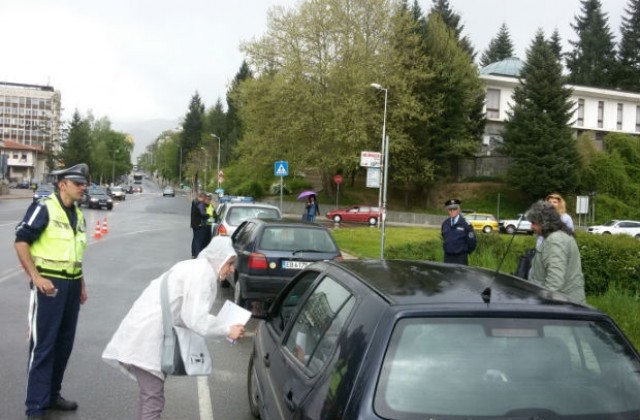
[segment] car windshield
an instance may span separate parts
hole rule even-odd
[[[113,192],[121,192],[123,191],[122,187],[112,187],[111,190]]]
[[[231,226],[236,226],[240,224],[244,221],[251,218],[266,219],[279,219],[280,215],[277,209],[275,209],[264,207],[230,207],[228,217],[227,215],[226,220]]]
[[[381,372],[374,403],[376,412],[382,417],[397,419],[450,418],[477,418],[481,416],[515,419],[552,418],[559,416],[590,416],[595,419],[621,418],[621,413],[632,414],[635,419],[640,412],[640,363],[610,324],[603,322],[567,320],[487,318],[479,319],[412,318],[399,321],[394,330]]]
[[[36,192],[53,192],[54,188],[52,185],[41,185],[37,188]]]
[[[619,221],[615,220],[612,220],[606,223],[602,225],[604,226],[613,226]]]
[[[338,252],[337,248],[328,231],[316,228],[310,228],[303,226],[276,226],[265,228],[260,243],[261,250],[282,251],[299,251],[329,253],[334,253]]]

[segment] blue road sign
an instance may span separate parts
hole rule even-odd
[[[276,161],[274,167],[274,172],[275,176],[288,176],[288,162],[286,161]]]

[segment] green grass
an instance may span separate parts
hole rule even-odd
[[[443,256],[439,229],[435,228],[390,226],[385,229],[385,257],[404,259],[430,259],[441,262]],[[587,296],[588,303],[611,316],[624,332],[636,348],[640,348],[640,313],[637,309],[640,305],[640,296],[634,296],[612,288],[602,296]],[[380,229],[375,227],[365,228],[357,227],[355,228],[339,228],[332,231],[334,237],[343,251],[359,258],[380,258]],[[508,246],[509,236],[494,234],[478,234],[478,248],[470,257],[470,265],[493,269],[497,268]],[[516,235],[510,249],[500,268],[500,272],[513,273],[517,266],[518,259],[524,249],[535,246],[535,237],[526,235]]]

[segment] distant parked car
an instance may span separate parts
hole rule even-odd
[[[474,230],[478,230],[486,233],[490,233],[498,230],[499,225],[497,220],[495,216],[491,214],[481,213],[477,213],[468,213],[463,216],[468,223],[472,226]]]
[[[329,211],[326,215],[327,219],[332,220],[337,223],[343,222],[358,222],[367,223],[371,225],[376,225],[379,217],[379,211],[378,207],[373,207],[365,205],[354,205],[347,208]]]
[[[610,234],[623,234],[635,237],[640,239],[640,221],[616,220],[612,220],[602,225],[590,226],[587,228],[588,233],[597,234],[609,235]]]
[[[171,197],[175,197],[175,191],[173,187],[169,186],[168,186],[163,189],[163,197],[169,196]]]
[[[247,375],[249,409],[253,415],[264,419],[396,419],[587,420],[640,419],[640,355],[609,316],[588,306],[568,301],[566,297],[512,276],[484,269],[421,261],[376,260],[352,260],[342,262],[324,261],[308,266],[290,281],[268,310],[254,315],[262,319],[256,330]]]
[[[236,268],[232,279],[227,279],[234,285],[234,299],[236,304],[243,306],[248,301],[268,302],[274,298],[293,276],[312,262],[326,260],[342,260],[342,255],[329,230],[322,226],[312,223],[271,220],[250,219],[243,222],[232,236],[233,246],[237,253]]]
[[[42,184],[38,186],[34,192],[33,197],[33,202],[37,201],[42,198],[46,197],[50,195],[54,192],[54,186],[50,184]]]
[[[519,214],[516,219],[506,219],[500,220],[499,224],[499,228],[500,232],[503,232],[508,234],[512,234],[516,232],[521,232],[529,234],[533,234],[531,224],[524,216],[524,214]]]
[[[282,216],[279,208],[270,204],[260,203],[227,202],[220,205],[216,212],[216,218],[217,222],[212,225],[212,235],[231,236],[239,225],[244,221],[251,218],[266,219],[281,219]]]

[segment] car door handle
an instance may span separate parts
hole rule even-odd
[[[293,399],[293,394],[292,390],[288,390],[290,391],[286,394],[285,403],[289,410],[293,412],[294,411],[296,410],[297,406]]]
[[[263,356],[263,360],[266,367],[270,367],[270,364],[269,353],[267,353]]]

